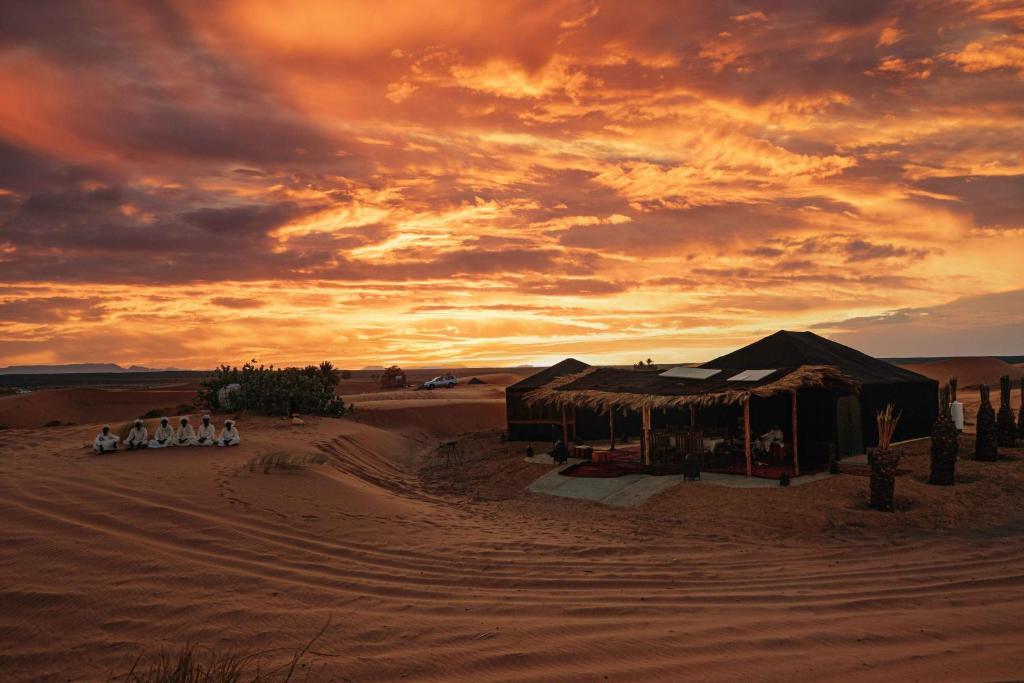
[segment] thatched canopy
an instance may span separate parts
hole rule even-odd
[[[653,372],[607,368],[590,368],[578,373],[558,378],[526,394],[524,399],[530,404],[540,403],[563,407],[575,406],[603,412],[613,407],[639,410],[645,406],[656,409],[740,403],[751,397],[765,397],[804,389],[821,388],[859,393],[860,383],[836,367],[825,365],[802,365],[796,367],[780,368],[756,381],[733,381],[729,379],[743,370],[724,370],[708,379],[685,379],[664,376]]]

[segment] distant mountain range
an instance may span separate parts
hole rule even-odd
[[[83,363],[81,364],[47,365],[24,365],[4,367],[0,367],[0,375],[41,374],[72,374],[95,373],[124,373],[147,372],[180,371],[180,368],[151,368],[133,365],[126,368],[114,363]]]

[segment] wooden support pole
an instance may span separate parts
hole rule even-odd
[[[752,476],[752,456],[750,426],[750,400],[749,396],[744,401],[743,407],[744,415],[744,438],[746,466],[746,475],[748,478]]]
[[[794,476],[799,476],[799,460],[798,437],[798,396],[796,391],[792,391],[792,430],[793,462]]]
[[[647,466],[651,464],[651,409],[649,405],[644,405],[642,410],[643,428],[643,440],[644,462]]]
[[[608,412],[609,420],[610,442],[610,450],[615,450],[615,444],[614,421],[614,408],[609,407]]]
[[[691,404],[690,407],[690,425],[693,429],[696,425],[696,410],[695,406]]]
[[[564,404],[561,408],[562,429],[563,433],[563,443],[567,450],[569,447],[568,430],[568,426],[567,413]]]

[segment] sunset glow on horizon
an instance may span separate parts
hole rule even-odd
[[[264,0],[169,0],[162,2],[3,3],[0,14],[0,365],[96,362],[199,368],[251,359],[287,365],[330,359],[342,367],[548,364],[570,355],[592,363],[703,361],[779,329],[808,329],[879,356],[1024,354],[1024,3],[1018,0],[721,2],[291,2]]]

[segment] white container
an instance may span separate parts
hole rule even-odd
[[[964,427],[964,407],[962,403],[958,401],[955,401],[950,404],[950,416],[955,425],[956,429],[959,431],[963,431]]]

